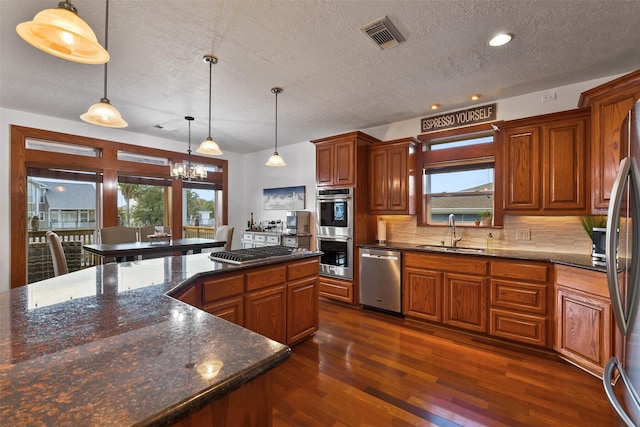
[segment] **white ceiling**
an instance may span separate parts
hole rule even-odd
[[[280,85],[285,91],[278,96],[278,145],[285,145],[432,114],[428,108],[431,103],[442,103],[445,111],[469,107],[471,93],[483,93],[481,103],[640,69],[640,1],[614,0],[467,0],[353,1],[268,0],[216,1],[110,0],[108,97],[129,124],[129,131],[176,140],[176,150],[187,149],[187,125],[183,116],[193,114],[192,143],[198,143],[208,135],[208,66],[201,58],[209,52],[219,57],[219,63],[213,66],[212,135],[224,151],[246,153],[274,147],[275,96],[269,90]],[[56,8],[58,0],[0,0],[0,107],[80,121],[78,117],[103,96],[104,66],[73,63],[45,54],[18,38],[15,25],[32,19],[41,9]],[[387,15],[407,41],[382,52],[360,29],[363,25]],[[81,16],[94,30],[100,42],[104,41],[105,1],[73,0]],[[488,48],[487,39],[502,29],[516,34],[512,44],[499,48]]]

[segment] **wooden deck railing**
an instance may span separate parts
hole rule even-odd
[[[204,238],[215,239],[215,227],[201,226],[183,226],[183,237],[188,238]]]

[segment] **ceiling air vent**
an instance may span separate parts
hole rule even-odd
[[[369,36],[374,43],[378,46],[380,50],[394,47],[404,40],[401,35],[386,16],[367,24],[360,30]]]

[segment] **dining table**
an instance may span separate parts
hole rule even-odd
[[[100,259],[100,263],[104,263],[106,259],[114,259],[118,260],[127,259],[138,256],[147,257],[154,256],[171,255],[175,253],[186,255],[190,250],[193,253],[200,253],[204,249],[216,248],[225,246],[226,241],[220,240],[201,238],[183,238],[179,239],[155,239],[151,241],[141,241],[110,244],[89,244],[83,245],[83,250],[96,256]]]

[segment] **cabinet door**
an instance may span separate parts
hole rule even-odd
[[[522,128],[517,128],[506,131],[504,137],[504,201],[505,211],[512,210],[536,210],[540,208],[540,131],[538,126]]]
[[[487,324],[486,320],[487,316],[486,310],[487,290],[486,279],[482,277],[450,273],[445,273],[444,278],[444,306],[443,315],[445,324],[480,332],[487,332]]]
[[[334,149],[335,151],[333,184],[341,186],[355,186],[355,170],[356,166],[355,149],[355,141],[351,140],[352,141],[336,142]]]
[[[556,349],[562,356],[597,376],[602,376],[604,365],[612,355],[611,340],[611,313],[609,301],[570,289],[558,287],[557,292],[557,314],[558,318],[556,338]]]
[[[542,156],[544,161],[543,174],[544,210],[557,210],[570,211],[574,210],[578,213],[585,213],[587,208],[586,197],[586,174],[587,124],[585,119],[565,121],[543,126],[543,139]]]
[[[388,184],[387,150],[377,149],[370,152],[370,208],[371,211],[383,211],[387,210],[388,204],[388,196],[387,192]]]
[[[334,145],[330,143],[316,145],[316,182],[318,186],[327,185],[333,185],[334,154]]]
[[[245,327],[251,330],[286,345],[286,285],[273,287],[250,293],[245,295]]]
[[[240,295],[235,297],[224,299],[210,303],[204,306],[203,310],[209,313],[233,323],[234,323],[240,326],[244,326],[244,322],[243,297]]]
[[[194,307],[200,307],[201,298],[199,294],[200,294],[201,286],[199,283],[194,283],[178,293],[174,295],[174,299],[175,298],[181,301]]]
[[[592,119],[594,140],[593,145],[593,171],[592,175],[593,201],[593,208],[604,210],[608,209],[613,184],[617,175],[619,165],[627,150],[627,142],[623,136],[623,123],[639,95],[637,87],[635,90],[621,96],[618,92],[594,102]]]
[[[391,211],[406,212],[408,209],[408,147],[395,147],[388,149],[387,154],[388,171],[387,175],[388,197],[387,208]]]
[[[407,316],[419,318],[436,322],[442,322],[442,299],[443,273],[441,272],[411,268],[405,268],[403,282],[404,280],[404,311]]]
[[[287,287],[287,344],[291,345],[309,336],[317,331],[319,326],[319,291],[318,280],[315,278],[289,283]]]

